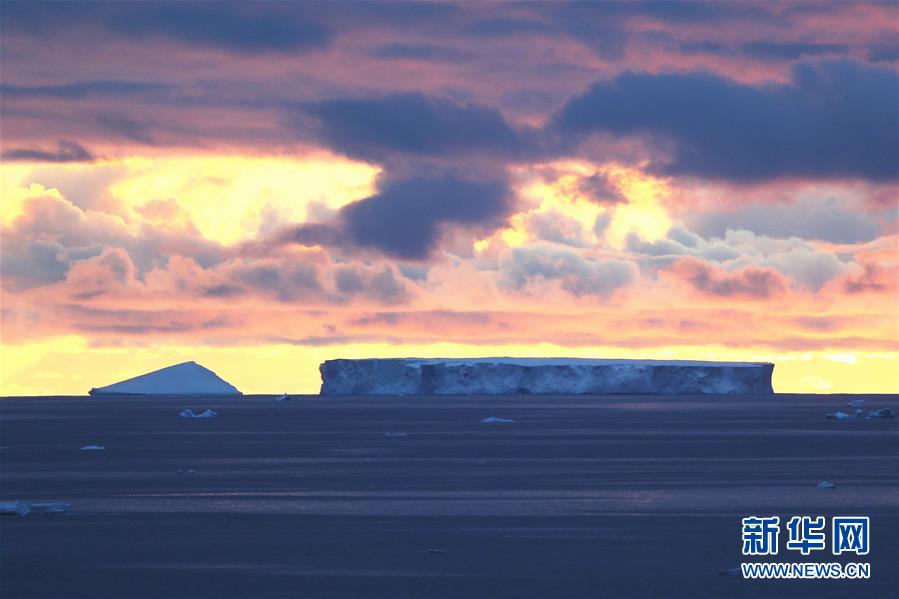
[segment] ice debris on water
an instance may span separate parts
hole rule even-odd
[[[895,413],[891,409],[887,408],[883,408],[879,409],[873,410],[868,413],[868,418],[895,418]]]
[[[275,398],[276,401],[289,401],[291,398],[285,393]]]
[[[486,424],[513,423],[516,421],[515,420],[498,417],[487,417],[483,419],[482,418],[481,423]]]
[[[178,415],[183,418],[212,418],[218,415],[214,410],[208,409],[201,413],[197,414],[191,409],[188,408],[183,410]]]
[[[851,415],[841,411],[826,414],[825,416],[829,419],[840,420],[855,418],[859,419],[865,417],[864,411],[861,409],[857,409]],[[868,412],[866,418],[871,419],[888,419],[895,418],[895,413],[889,408],[880,408]],[[857,400],[860,402],[864,400]]]
[[[835,489],[836,485],[832,482],[828,481],[823,481],[816,484],[817,488],[824,489]]]
[[[445,550],[439,549],[428,549],[428,553],[431,554],[445,554],[446,552]]]
[[[67,512],[71,506],[70,504],[61,502],[33,502],[20,500],[14,501],[0,502],[0,515],[17,515],[24,516],[30,513],[41,514],[59,514]]]
[[[826,418],[831,419],[840,420],[853,418],[851,415],[841,411],[836,411],[838,412],[830,413],[826,414]]]
[[[409,433],[403,432],[386,432],[384,433],[386,437],[397,438],[407,437]]]
[[[864,404],[864,399],[851,399],[847,401],[846,406],[848,407],[859,408],[863,406]]]
[[[96,451],[105,450],[105,446],[99,445],[87,445],[82,447],[81,446],[81,451]]]

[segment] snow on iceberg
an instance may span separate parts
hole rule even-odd
[[[322,395],[418,395],[603,394],[625,393],[636,394],[773,394],[771,379],[774,365],[770,363],[546,358],[409,359],[344,359],[328,360],[321,364]]]
[[[158,370],[107,386],[90,389],[90,396],[121,395],[135,395],[218,396],[241,395],[240,391],[210,370],[192,361],[189,361]]]

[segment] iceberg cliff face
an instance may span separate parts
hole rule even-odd
[[[773,364],[725,362],[540,358],[410,359],[346,359],[328,360],[321,364],[322,395],[443,395],[568,394],[772,394]]]

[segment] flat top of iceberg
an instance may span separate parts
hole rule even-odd
[[[675,366],[716,366],[739,367],[758,367],[771,365],[771,363],[763,362],[737,362],[682,360],[654,360],[620,359],[567,358],[485,357],[487,358],[387,358],[347,359],[351,361],[373,360],[386,361],[392,360],[415,364],[445,364],[488,363],[505,364],[525,366],[556,365],[637,365],[660,366],[670,365]]]
[[[164,368],[103,387],[90,389],[91,395],[240,395],[240,391],[210,370],[192,361],[189,361]]]

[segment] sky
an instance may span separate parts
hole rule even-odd
[[[772,361],[776,391],[802,393],[899,392],[897,225],[899,10],[894,2],[362,3],[4,2],[0,6],[0,221],[1,395],[73,394],[188,359],[203,363],[246,393],[318,392],[320,361],[337,357],[551,356]]]

